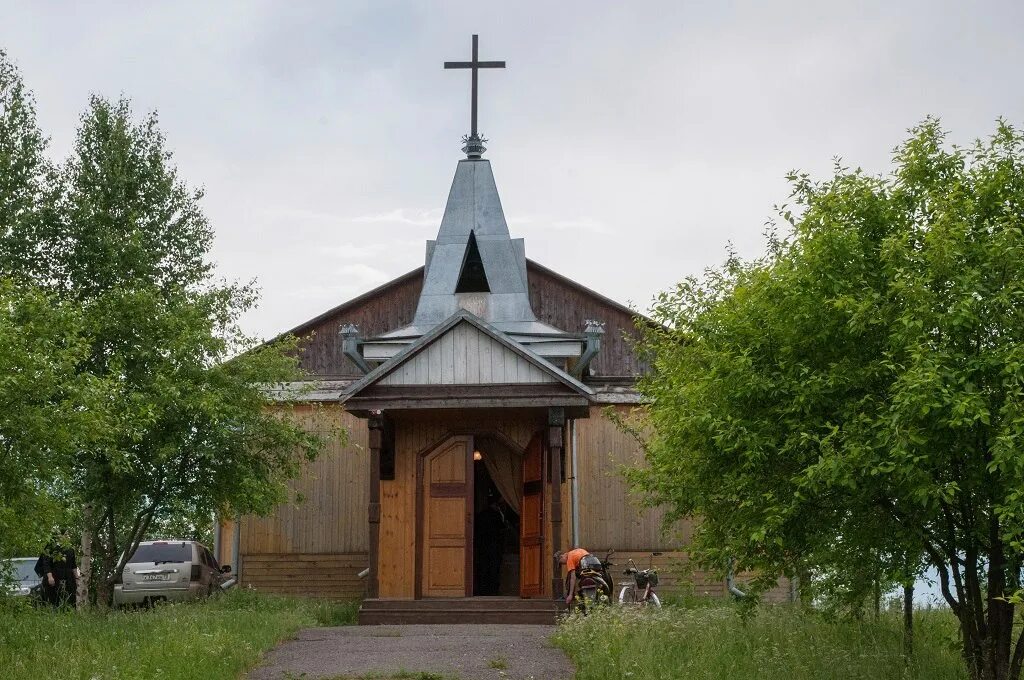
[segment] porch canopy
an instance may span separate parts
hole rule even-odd
[[[462,308],[352,385],[342,397],[346,410],[365,418],[374,412],[416,409],[520,408],[563,408],[566,418],[586,417],[594,393],[589,387],[470,312]]]

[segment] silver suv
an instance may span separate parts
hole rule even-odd
[[[230,566],[220,567],[208,549],[200,543],[192,541],[161,541],[143,541],[127,563],[115,585],[114,594],[114,606],[133,604],[151,604],[157,601],[181,601],[206,597],[220,590],[229,578]]]

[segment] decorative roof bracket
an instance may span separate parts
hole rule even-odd
[[[372,370],[371,366],[367,363],[359,349],[361,342],[359,338],[359,330],[357,325],[353,324],[343,324],[339,331],[339,335],[342,339],[342,351],[344,355],[352,361],[363,374],[367,374]]]
[[[604,323],[596,320],[587,320],[586,323],[584,333],[586,337],[586,344],[585,349],[582,355],[573,367],[570,373],[573,377],[582,380],[591,362],[600,351],[601,343],[601,337],[605,332],[604,327]]]

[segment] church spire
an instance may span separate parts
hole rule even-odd
[[[529,302],[524,244],[522,239],[511,239],[489,161],[485,159],[466,159],[458,162],[445,210],[436,239],[428,242],[424,283],[414,319],[416,326],[430,327],[444,320],[468,303],[474,304],[473,313],[489,322],[530,322],[536,319]]]
[[[505,61],[479,61],[478,54],[478,35],[472,34],[472,59],[468,62],[444,62],[444,69],[471,69],[471,127],[470,134],[463,137],[463,150],[469,159],[480,159],[486,148],[484,144],[487,140],[480,135],[477,128],[478,94],[478,71],[482,68],[505,68]]]

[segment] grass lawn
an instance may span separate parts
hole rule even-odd
[[[908,665],[902,654],[902,628],[897,615],[859,622],[834,622],[787,607],[766,608],[744,624],[734,609],[667,607],[659,611],[623,611],[612,607],[584,618],[572,617],[561,624],[553,640],[578,664],[577,680],[748,680],[818,680],[828,678],[847,680],[966,680],[967,676],[956,646],[956,624],[949,611],[919,611],[915,620],[915,655]]]
[[[354,624],[357,605],[261,595],[251,591],[235,590],[210,601],[160,606],[153,610],[55,613],[47,610],[15,610],[0,608],[0,676],[8,680],[51,678],[92,680],[129,679],[233,679],[257,664],[263,653],[301,627]]]

